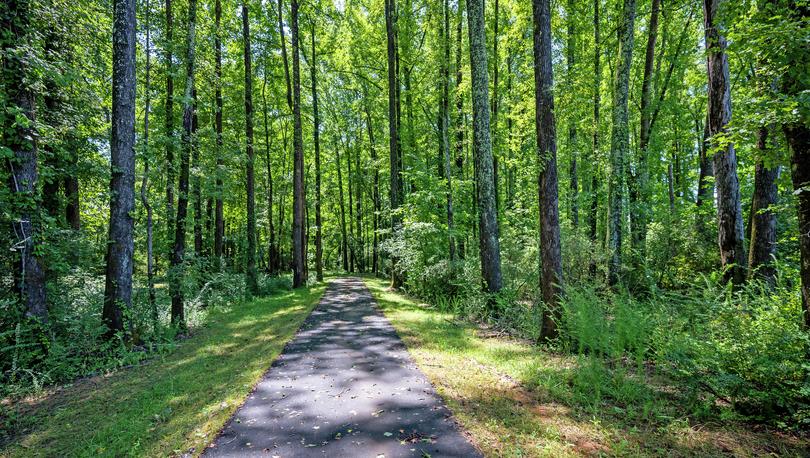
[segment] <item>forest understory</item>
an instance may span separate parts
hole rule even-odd
[[[617,455],[622,456],[809,456],[810,445],[810,5],[808,0],[90,0],[7,0],[0,5],[0,448],[0,455],[175,455],[200,453],[269,365],[264,356],[277,354],[317,303],[328,277],[361,276],[423,370],[485,456]]]

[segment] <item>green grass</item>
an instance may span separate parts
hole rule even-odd
[[[390,290],[387,281],[366,277],[366,282],[384,313],[396,328],[420,368],[428,377],[484,455],[501,457],[606,455],[613,456],[805,456],[810,445],[808,438],[748,427],[743,424],[713,419],[697,421],[690,418],[686,399],[663,380],[658,380],[631,365],[626,366],[620,362],[609,365],[600,359],[547,353],[529,342],[517,340],[479,327]]]
[[[285,292],[244,303],[238,302],[227,310],[213,311],[206,325],[172,352],[141,365],[106,376],[83,380],[35,399],[28,400],[11,407],[12,412],[30,426],[0,452],[0,456],[164,456],[184,453],[199,454],[235,411],[317,303],[325,289],[323,284],[311,288]]]

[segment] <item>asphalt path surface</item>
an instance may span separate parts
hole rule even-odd
[[[422,372],[416,366],[394,329],[378,309],[370,293],[361,280],[354,278],[341,278],[332,281],[319,304],[276,360],[243,405],[237,411],[214,442],[205,450],[204,457],[236,457],[255,456],[289,458],[296,457],[481,457],[462,433],[444,404]]]

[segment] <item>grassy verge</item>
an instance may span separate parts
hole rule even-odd
[[[383,311],[407,345],[410,353],[486,456],[572,456],[595,455],[626,456],[805,456],[810,447],[808,439],[721,420],[694,422],[679,406],[686,401],[664,381],[637,375],[618,366],[610,369],[590,358],[549,354],[528,343],[512,339],[480,328],[389,290],[387,281],[365,278],[366,282]]]
[[[190,453],[196,456],[216,434],[245,398],[321,297],[326,286],[319,285],[311,288],[289,291],[235,305],[228,310],[212,312],[207,325],[169,354],[133,368],[117,372],[109,376],[86,379],[36,399],[27,400],[12,407],[13,414],[25,418],[30,427],[11,444],[0,450],[0,456],[164,456]]]

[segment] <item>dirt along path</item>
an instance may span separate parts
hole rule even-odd
[[[470,444],[452,418],[451,414],[426,378],[416,366],[394,329],[377,308],[370,293],[361,280],[354,278],[342,278],[332,281],[320,303],[234,416],[203,455],[212,457],[275,456],[282,458],[301,457],[481,457],[480,453]]]

